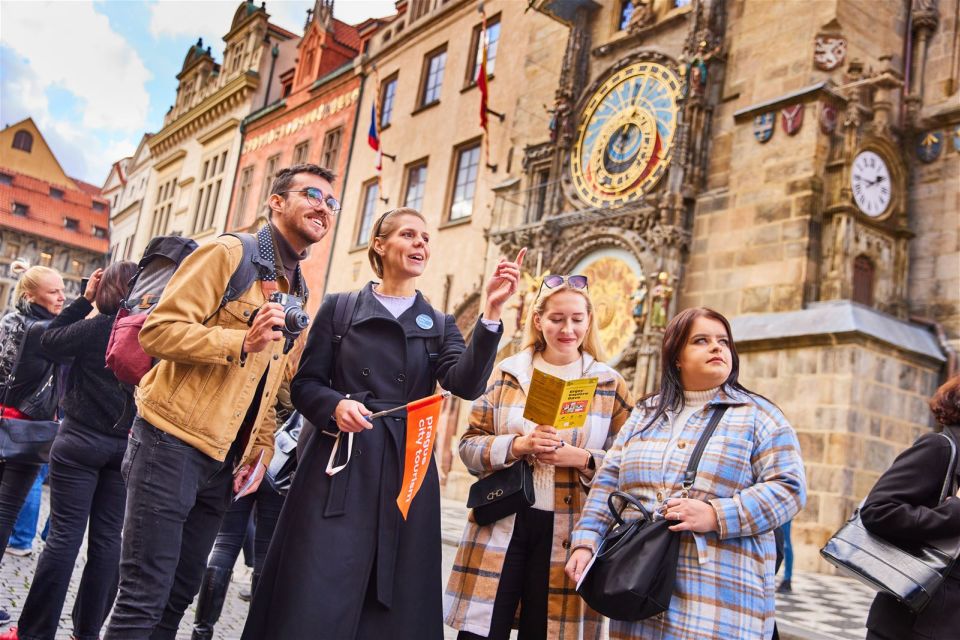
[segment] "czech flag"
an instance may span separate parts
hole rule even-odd
[[[382,151],[380,145],[380,140],[378,123],[377,106],[378,99],[371,106],[371,121],[368,133],[368,143],[370,147],[378,152],[376,168],[379,172],[382,168]]]

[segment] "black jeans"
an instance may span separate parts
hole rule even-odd
[[[239,441],[232,446],[224,462],[217,461],[171,435],[159,430],[139,416],[135,419],[122,469],[128,487],[121,552],[119,592],[104,640],[174,639],[183,614],[199,590],[208,555],[232,496],[233,463],[239,452]]]
[[[521,605],[518,640],[546,640],[547,630],[547,609],[551,550],[553,541],[554,512],[530,508],[517,513],[513,534],[507,550],[494,604],[490,631],[485,640],[508,640],[518,604]],[[458,635],[458,640],[484,640],[483,636],[461,630]]]
[[[126,490],[119,471],[127,443],[127,437],[110,435],[92,429],[66,415],[52,447],[50,459],[50,533],[39,559],[29,593],[20,616],[18,633],[21,640],[53,640],[57,632],[60,616],[77,556],[89,521],[87,556],[73,613],[74,636],[80,640],[96,640],[116,594],[120,545]]]
[[[20,511],[28,495],[39,472],[41,465],[9,461],[0,463],[0,557],[6,549],[10,537]]]
[[[254,540],[254,575],[259,575],[284,502],[284,497],[273,490],[268,481],[264,479],[257,491],[234,502],[225,515],[208,562],[208,566],[232,569],[235,565],[247,534],[247,527],[251,513],[255,512],[256,524]]]

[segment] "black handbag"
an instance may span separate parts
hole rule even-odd
[[[51,420],[30,420],[8,417],[0,410],[0,461],[4,462],[9,461],[38,464],[48,463],[52,445],[59,428],[59,422]],[[34,407],[48,407],[52,404],[47,415],[51,415],[55,409],[57,400],[56,381],[57,372],[54,368],[45,384],[24,403]],[[23,351],[30,326],[29,324],[24,330],[23,338],[10,374],[4,384],[3,400],[0,404],[5,407],[12,382]]]
[[[615,521],[605,536],[580,582],[577,586],[577,591],[586,603],[597,612],[613,620],[634,621],[645,619],[667,610],[673,594],[678,562],[680,534],[669,529],[672,524],[662,518],[655,520],[636,498],[624,492],[615,491],[608,497],[608,507]],[[727,409],[725,404],[714,409],[708,424],[693,451],[684,475],[682,488],[687,493],[694,483],[700,459],[709,439]],[[624,521],[623,512],[629,506],[640,512],[640,519]],[[624,502],[618,509],[615,503],[618,498]]]
[[[891,595],[915,613],[922,611],[952,569],[960,552],[960,537],[931,541],[920,541],[911,549],[903,549],[868,531],[863,524],[860,515],[861,503],[848,521],[826,544],[820,551],[823,558],[845,573],[874,589]],[[943,502],[953,490],[957,464],[957,447],[952,437],[941,433],[951,444],[951,456],[939,503]]]
[[[303,416],[297,411],[293,411],[275,435],[275,442],[274,455],[266,472],[267,481],[277,493],[284,495],[289,491],[297,466],[297,445],[303,425]]]
[[[482,526],[492,523],[508,515],[514,514],[533,505],[535,501],[532,467],[524,458],[514,464],[477,481],[470,488],[467,503],[467,507],[473,510],[474,521]]]

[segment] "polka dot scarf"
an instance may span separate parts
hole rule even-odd
[[[265,225],[258,230],[257,236],[259,253],[262,259],[268,263],[274,265],[274,270],[270,272],[261,272],[260,279],[267,282],[276,282],[278,278],[277,267],[276,251],[270,227],[270,225]],[[303,280],[299,263],[295,266],[295,273],[294,278],[296,282],[291,284],[291,289],[295,290],[295,294],[299,297],[303,297],[302,286]]]

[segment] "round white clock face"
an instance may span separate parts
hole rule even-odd
[[[851,180],[854,202],[863,213],[871,217],[879,217],[885,213],[892,199],[892,187],[889,169],[883,159],[876,153],[872,151],[863,151],[856,156],[853,163]]]

